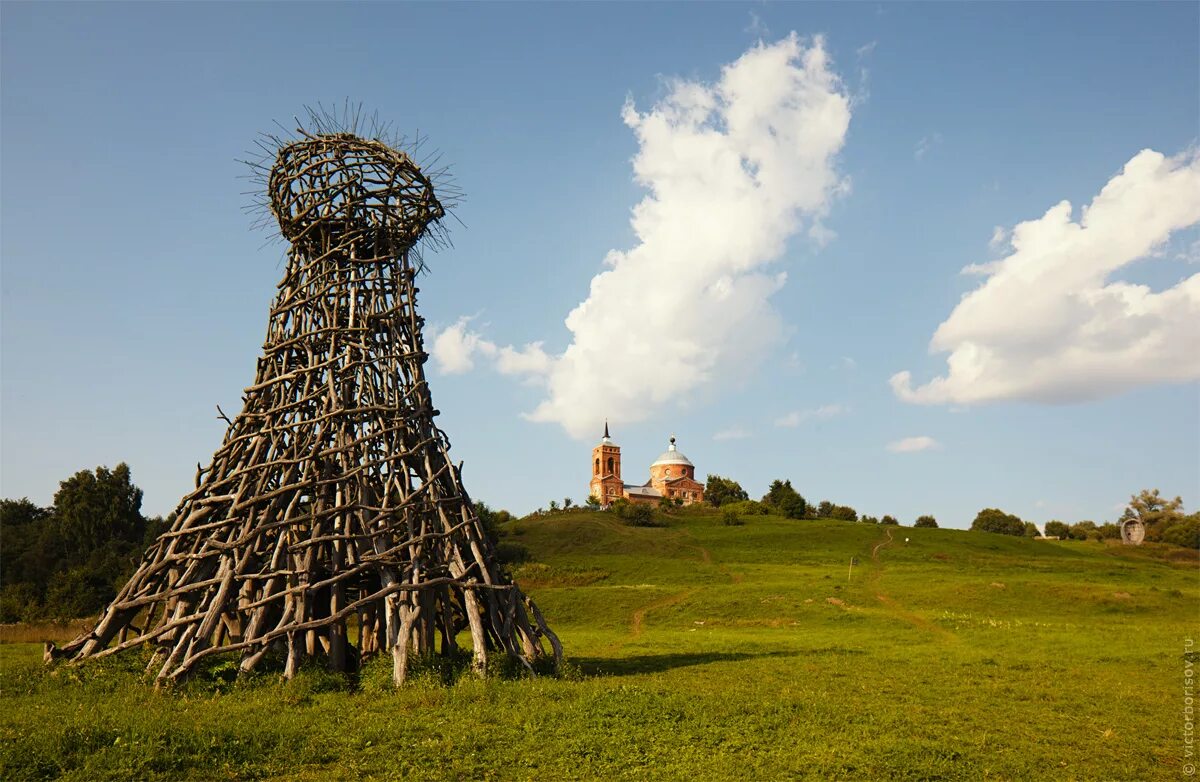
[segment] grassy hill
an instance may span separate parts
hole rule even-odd
[[[725,526],[716,514],[679,514],[664,528],[634,528],[607,514],[578,511],[508,524],[504,541],[529,551],[515,572],[562,638],[576,673],[560,681],[462,680],[448,688],[430,678],[396,693],[378,689],[367,676],[355,691],[315,671],[292,682],[194,683],[178,693],[154,694],[111,665],[42,674],[33,644],[0,645],[4,710],[0,714],[2,778],[525,779],[1176,779],[1185,767],[1182,733],[1184,640],[1196,637],[1200,588],[1195,551],[1030,540],[983,533],[750,517],[744,526]]]

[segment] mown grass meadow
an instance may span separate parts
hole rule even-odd
[[[663,528],[630,528],[608,514],[576,511],[508,524],[504,542],[527,549],[529,559],[514,570],[563,639],[571,663],[562,679],[477,679],[431,668],[397,692],[370,666],[353,682],[313,669],[286,684],[270,673],[239,682],[221,665],[173,692],[157,693],[139,681],[137,657],[82,668],[43,669],[40,646],[25,638],[0,645],[0,777],[7,779],[419,779],[913,779],[1178,779],[1183,773],[1182,703],[1184,640],[1199,634],[1200,583],[1195,552],[1152,546],[1133,548],[1090,542],[1052,542],[954,530],[889,528],[855,523],[748,517],[743,526],[726,526],[718,513],[679,513]]]

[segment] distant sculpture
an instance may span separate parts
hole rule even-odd
[[[349,670],[374,653],[391,652],[395,683],[405,680],[409,654],[456,653],[456,635],[469,628],[475,668],[485,670],[490,652],[503,653],[531,670],[542,659],[558,665],[563,650],[537,608],[504,574],[448,452],[449,440],[433,423],[435,411],[423,371],[422,319],[416,309],[417,244],[445,215],[429,179],[407,155],[384,142],[328,127],[330,119],[313,113],[309,129],[290,142],[270,136],[275,163],[262,169],[269,207],[290,247],[289,260],[270,311],[268,332],[256,376],[209,467],[198,470],[195,490],[182,499],[172,526],[148,549],[138,569],[92,629],[47,656],[78,660],[101,657],[144,644],[156,645],[157,681],[177,680],[213,654],[238,653],[241,671],[249,671],[274,652],[290,677],[304,658],[319,658],[334,670]]]
[[[1145,527],[1144,523],[1137,519],[1127,519],[1121,523],[1120,529],[1122,542],[1127,545],[1138,545],[1142,544],[1145,538]]]

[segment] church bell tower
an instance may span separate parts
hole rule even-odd
[[[600,501],[602,506],[606,506],[623,497],[623,482],[621,476],[621,449],[610,437],[608,425],[606,420],[603,438],[592,450],[592,476],[589,486],[589,493]]]

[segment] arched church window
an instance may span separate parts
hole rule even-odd
[[[598,457],[595,461],[595,474],[599,475],[600,469],[600,461]]]
[[[614,473],[614,459],[611,457],[609,457],[607,463],[609,473]]]

